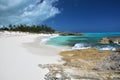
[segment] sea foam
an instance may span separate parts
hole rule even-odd
[[[75,44],[72,48],[73,49],[85,49],[92,48],[86,43],[79,43]]]
[[[96,49],[101,50],[110,50],[115,51],[117,49],[115,47],[108,45],[106,46],[99,46],[95,47]]]
[[[75,44],[72,48],[74,50],[78,49],[82,49],[95,48],[99,50],[110,50],[115,51],[116,49],[116,47],[109,45],[105,45],[93,46],[87,43],[79,43]]]

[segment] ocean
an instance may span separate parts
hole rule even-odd
[[[83,36],[61,36],[50,38],[46,43],[46,44],[51,45],[53,45],[60,48],[67,49],[80,49],[95,48],[101,50],[115,50],[115,48],[119,48],[120,46],[120,44],[114,44],[116,43],[112,44],[102,44],[101,45],[100,40],[105,37],[120,36],[120,32],[103,32],[105,33],[101,32],[103,33],[83,33]]]

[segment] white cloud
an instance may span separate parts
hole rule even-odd
[[[0,3],[0,12],[3,12],[1,13],[0,14],[0,25],[15,24],[38,24],[45,20],[47,20],[47,19],[55,16],[55,15],[60,13],[59,9],[52,5],[57,2],[59,1],[57,0],[38,0],[40,1],[36,0],[26,0],[28,1],[24,0],[1,0]]]
[[[9,9],[18,5],[22,3],[23,2],[25,1],[22,0],[0,0],[0,9],[3,10]]]

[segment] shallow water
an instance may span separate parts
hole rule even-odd
[[[99,43],[102,38],[105,37],[116,36],[120,36],[120,32],[114,32],[110,33],[108,32],[106,33],[82,33],[85,35],[81,36],[60,36],[52,38],[45,43],[51,45],[52,45],[63,48],[66,49],[64,48],[75,49],[83,49],[92,47],[95,48],[102,50],[113,50],[118,47],[120,47],[120,45],[118,44],[111,44],[107,45],[109,44],[103,45]]]

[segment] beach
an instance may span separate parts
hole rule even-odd
[[[60,51],[61,50],[54,47],[45,45],[43,43],[39,42],[44,39],[45,40],[51,37],[57,36],[56,35],[46,34],[32,34],[28,33],[14,32],[0,32],[0,80],[44,80],[44,75],[49,71],[46,69],[42,69],[37,65],[42,64],[57,64],[61,63],[57,60],[60,60],[60,56],[58,54]]]
[[[71,48],[72,49],[66,49],[63,45],[63,48],[54,45],[54,46],[45,43],[50,41],[47,41],[51,39],[55,42],[54,39],[60,40],[61,42],[61,39],[56,39],[58,38],[62,38],[57,34],[37,34],[29,33],[17,32],[13,32],[3,31],[5,32],[0,32],[0,80],[45,80],[44,77],[49,78],[47,79],[55,77],[56,76],[52,74],[54,73],[56,74],[61,72],[60,76],[61,75],[64,75],[63,79],[64,78],[68,79],[71,78],[71,80],[82,79],[99,79],[108,80],[105,78],[109,78],[112,80],[118,76],[120,75],[118,74],[111,73],[111,70],[113,71],[112,72],[117,71],[119,72],[119,67],[117,67],[119,65],[119,52],[115,52],[110,50],[100,50],[96,48],[87,47],[83,45],[81,46],[76,46],[80,48],[79,49],[75,49]],[[68,39],[66,40],[64,36],[64,40],[69,41],[68,38],[71,39],[71,37],[65,37]],[[113,66],[115,62],[117,65],[117,66]],[[110,63],[111,59],[114,63]],[[110,69],[110,74],[108,69],[108,68]],[[49,73],[50,75],[46,74]],[[115,70],[113,70],[114,67]],[[105,72],[107,71],[108,73]]]

